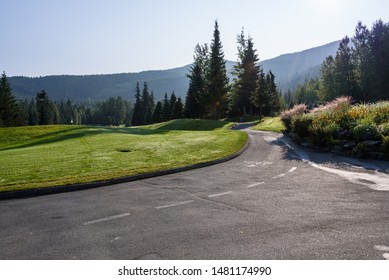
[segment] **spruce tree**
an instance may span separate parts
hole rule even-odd
[[[162,108],[161,121],[166,121],[170,119],[170,115],[171,111],[170,108],[169,101],[167,93],[165,93],[164,98],[162,102]]]
[[[250,100],[255,107],[259,109],[259,115],[262,116],[264,115],[264,109],[269,106],[270,102],[270,99],[266,82],[265,75],[262,69],[260,69],[259,72],[258,78],[256,82],[256,87],[254,91],[251,95]]]
[[[177,98],[174,92],[172,92],[172,93],[169,100],[169,119],[174,119],[175,111],[174,113],[175,107],[175,105],[177,101]]]
[[[35,99],[32,99],[29,104],[28,109],[28,125],[38,125],[39,123],[39,119],[37,110],[36,101]]]
[[[205,90],[206,81],[205,80],[205,74],[207,69],[208,59],[208,45],[200,46],[198,43],[195,48],[194,62],[191,67],[190,72],[187,76],[189,79],[189,86],[186,97],[185,104],[185,117],[190,118],[201,118],[204,113],[204,107],[201,101],[201,97]]]
[[[319,96],[319,100],[323,102],[325,101],[329,101],[335,99],[337,96],[337,87],[335,77],[335,60],[333,56],[328,56],[323,62],[321,66],[320,73],[320,77]]]
[[[234,100],[230,105],[236,113],[240,115],[244,115],[248,114],[252,115],[254,110],[253,105],[255,106],[251,101],[251,96],[255,91],[258,79],[259,79],[259,66],[257,66],[258,59],[252,38],[251,37],[245,38],[243,29],[241,33],[237,38],[238,44],[238,61],[234,68],[233,74],[237,77],[234,79],[233,90],[233,94]]]
[[[181,97],[178,97],[177,100],[174,105],[173,112],[173,119],[182,119],[184,115],[183,116],[184,110],[184,106]]]
[[[277,87],[275,83],[275,77],[271,70],[270,70],[266,76],[266,82],[267,92],[269,100],[269,110],[266,115],[273,116],[275,112],[279,111],[280,105],[280,100],[279,91],[278,93]]]
[[[12,93],[12,89],[4,71],[0,79],[0,126],[14,126],[18,125],[19,107]]]
[[[357,89],[357,84],[355,78],[354,65],[352,60],[352,56],[351,49],[348,45],[351,40],[346,36],[340,43],[336,54],[335,61],[335,80],[337,88],[337,92],[336,96],[341,96],[343,95],[348,96],[352,96],[356,93]]]
[[[381,20],[374,23],[371,31],[369,35],[369,48],[371,53],[370,63],[369,61],[371,71],[368,73],[370,74],[371,88],[370,92],[371,100],[367,101],[387,100],[389,95],[389,27],[389,23],[385,23]]]
[[[53,113],[48,94],[43,90],[42,90],[36,94],[36,104],[38,116],[38,120],[39,125],[48,125],[53,123]]]
[[[144,85],[141,98],[141,106],[143,114],[143,119],[142,124],[150,124],[152,123],[152,119],[154,107],[154,103],[153,96],[149,93],[148,88],[147,82],[144,82]]]
[[[354,47],[352,50],[352,58],[354,66],[355,74],[356,81],[358,85],[358,91],[354,95],[354,101],[366,101],[374,99],[372,95],[371,89],[371,85],[372,77],[371,75],[372,71],[370,62],[371,58],[370,52],[369,41],[370,31],[359,21],[355,30],[355,34],[352,40]]]
[[[142,108],[141,99],[141,95],[139,86],[139,82],[137,82],[135,92],[135,102],[132,119],[131,122],[132,126],[137,126],[142,125],[143,119]]]
[[[208,117],[219,119],[225,115],[227,94],[229,90],[229,80],[227,76],[226,65],[222,48],[222,44],[220,38],[220,33],[218,23],[216,20],[214,29],[213,38],[210,48],[210,54],[208,67],[206,75],[206,90],[202,97],[202,104],[205,105]]]
[[[162,102],[160,101],[158,101],[155,108],[153,115],[153,123],[158,123],[162,121]]]

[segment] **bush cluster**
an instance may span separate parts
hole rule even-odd
[[[350,97],[340,97],[326,104],[309,111],[304,104],[297,105],[291,109],[282,113],[281,118],[286,127],[286,132],[295,139],[302,143],[306,143],[312,147],[335,151],[339,153],[364,157],[371,157],[383,159],[389,159],[389,101],[385,101],[369,104],[362,104],[352,105],[352,101]]]

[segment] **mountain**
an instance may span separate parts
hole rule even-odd
[[[50,99],[93,100],[104,100],[110,97],[121,96],[126,99],[134,99],[136,83],[139,82],[141,90],[145,81],[148,83],[149,90],[153,92],[156,99],[162,99],[164,94],[174,91],[180,96],[185,96],[188,86],[188,79],[186,75],[189,71],[190,65],[178,68],[166,70],[145,71],[137,73],[106,74],[100,75],[86,75],[82,76],[70,75],[44,76],[44,77],[31,78],[18,76],[9,78],[14,95],[19,99],[30,99],[34,97],[38,91],[43,89],[49,94]]]
[[[340,41],[336,41],[331,43],[299,52],[281,55],[275,58],[263,61],[259,63],[267,73],[270,69],[276,77],[276,81],[279,88],[284,91],[289,89],[292,90],[296,87],[298,83],[303,83],[306,78],[314,78],[319,76],[320,68],[322,63],[327,56],[336,54]]]
[[[154,92],[154,97],[158,100],[162,99],[165,93],[169,94],[174,91],[176,95],[185,98],[188,87],[189,81],[187,77],[191,65],[187,65],[182,67],[165,70],[161,70],[145,71],[137,73],[129,73],[98,75],[87,75],[81,76],[69,75],[46,76],[33,78],[17,76],[9,78],[14,94],[18,99],[30,99],[35,97],[37,92],[43,89],[49,94],[50,98],[56,100],[60,99],[83,100],[103,100],[113,96],[122,96],[123,98],[133,100],[135,91],[136,83],[139,82],[142,88],[143,82],[148,82],[149,90]],[[266,72],[272,70],[279,88],[283,91],[290,89],[292,90],[296,87],[298,83],[302,83],[307,78],[318,77],[321,63],[329,55],[335,55],[340,41],[337,41],[318,47],[294,53],[281,55],[272,59],[261,61],[260,64]],[[235,62],[231,61],[227,61],[226,66],[229,73],[230,81],[232,78],[231,71]]]

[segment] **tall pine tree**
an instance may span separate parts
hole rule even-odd
[[[131,125],[133,126],[137,126],[142,125],[143,121],[142,107],[141,100],[141,94],[139,86],[139,82],[137,82],[135,92],[135,101],[132,119],[131,121]]]
[[[165,93],[164,98],[162,102],[162,110],[161,119],[162,121],[166,121],[170,119],[171,112],[170,105],[167,93]]]
[[[144,82],[144,85],[141,98],[141,105],[143,117],[142,119],[143,119],[141,124],[143,125],[147,124],[151,124],[152,122],[153,113],[154,109],[154,101],[153,94],[150,94],[148,88],[147,82]]]
[[[224,53],[222,48],[222,44],[220,38],[220,33],[218,23],[219,22],[215,21],[214,31],[213,35],[213,39],[210,48],[210,54],[208,67],[206,75],[206,90],[202,96],[202,103],[206,108],[207,115],[211,118],[218,119],[225,116],[226,106],[227,94],[229,90],[229,80],[227,76],[226,65],[224,57]]]
[[[204,113],[204,107],[201,101],[201,97],[204,93],[206,84],[205,75],[207,69],[208,61],[208,45],[200,46],[198,43],[195,48],[194,62],[187,77],[189,78],[189,86],[186,97],[185,104],[185,117],[190,118],[199,118],[203,117]]]
[[[19,107],[12,93],[12,89],[4,71],[0,79],[0,126],[14,126],[18,125]]]
[[[53,113],[48,94],[43,90],[42,90],[36,94],[36,103],[37,111],[38,115],[39,125],[48,125],[53,123]]]
[[[233,74],[235,75],[232,94],[234,101],[232,105],[230,102],[230,106],[232,106],[232,110],[238,115],[244,115],[248,114],[252,115],[254,110],[253,105],[255,106],[251,101],[251,96],[255,91],[258,79],[259,79],[260,68],[257,65],[258,60],[259,60],[254,47],[253,41],[251,37],[245,38],[243,29],[241,33],[237,38],[238,44],[238,61],[233,70]]]

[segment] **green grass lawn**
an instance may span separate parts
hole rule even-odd
[[[231,131],[227,128],[231,127],[233,123],[223,122],[184,120],[177,120],[147,127],[127,128],[94,127],[82,126],[43,126],[8,128],[0,128],[0,192],[98,181],[185,166],[224,157],[238,151],[246,142],[247,134],[239,131]]]
[[[280,132],[285,129],[285,127],[280,118],[281,117],[265,117],[256,125],[251,128],[251,129],[256,130],[269,131]]]

